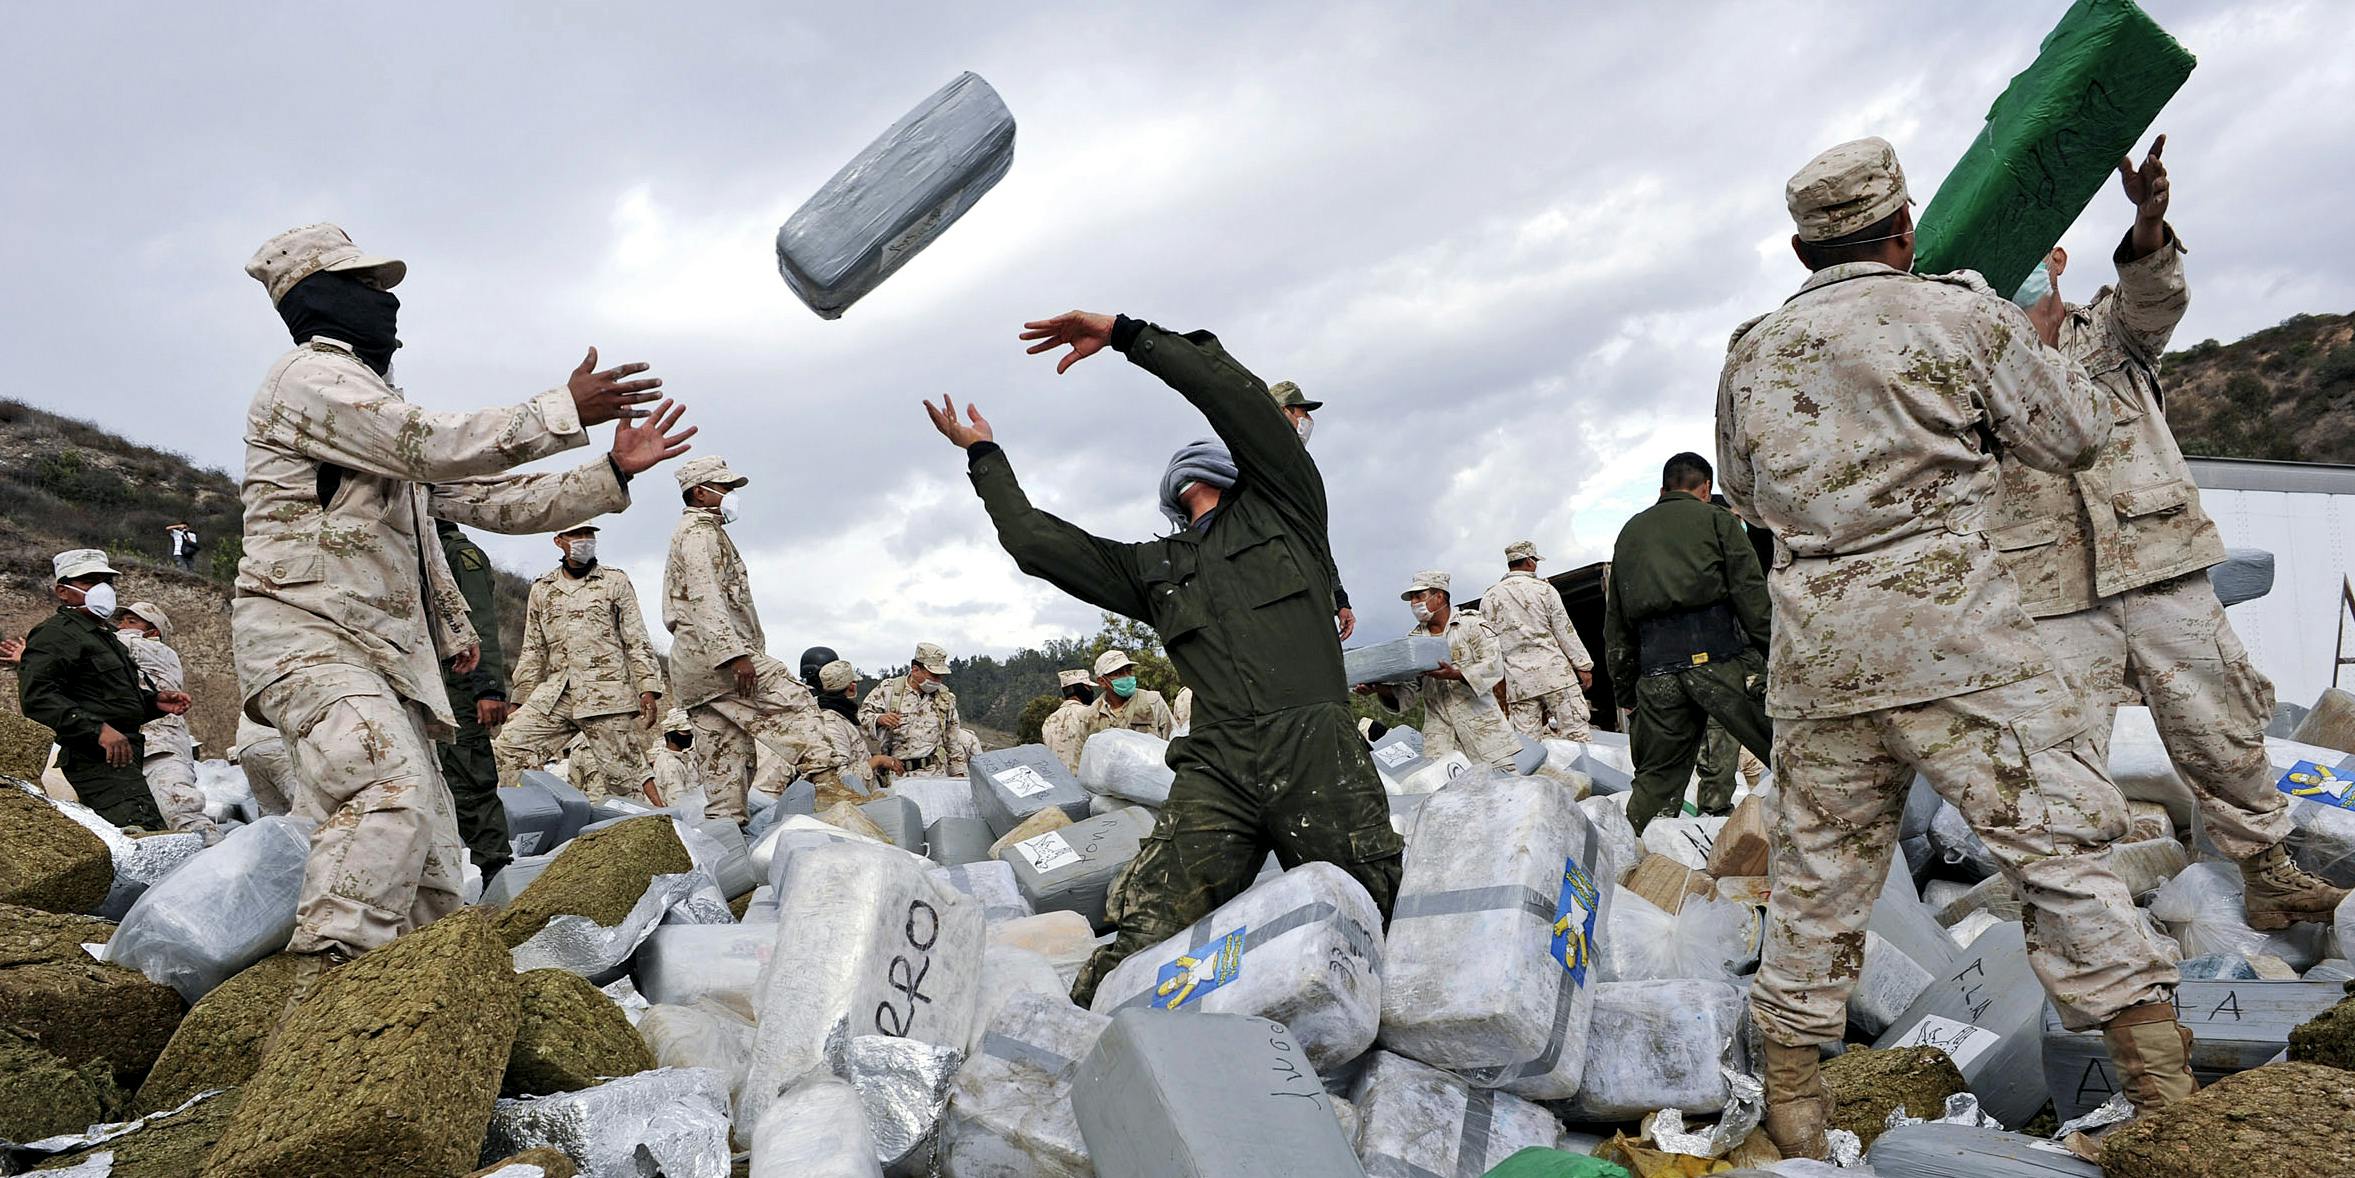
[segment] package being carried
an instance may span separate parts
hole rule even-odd
[[[1522,1148],[1554,1146],[1563,1130],[1554,1115],[1535,1103],[1492,1089],[1474,1087],[1455,1075],[1379,1049],[1371,1054],[1350,1095],[1359,1118],[1354,1145],[1369,1174],[1382,1178],[1411,1175],[1484,1175]]]
[[[1083,746],[1078,773],[1080,784],[1095,795],[1123,798],[1142,805],[1158,808],[1166,805],[1175,772],[1165,763],[1169,743],[1150,734],[1126,729],[1108,729],[1089,736]]]
[[[220,843],[192,857],[176,871],[147,888],[124,917],[107,946],[105,959],[137,969],[155,982],[173,987],[191,1005],[234,974],[287,946],[293,932],[309,845],[305,828],[294,819],[272,815],[231,832]]]
[[[1068,910],[1080,913],[1098,927],[1106,927],[1106,896],[1114,877],[1138,855],[1142,839],[1152,831],[1156,820],[1149,811],[1130,807],[1035,835],[1000,851],[999,861],[1010,867],[1019,890],[1034,911]]]
[[[1263,880],[1179,934],[1130,956],[1100,982],[1092,1008],[1102,1015],[1136,1009],[1213,1014],[1248,1014],[1276,1020],[1289,1028],[1316,1068],[1335,1067],[1359,1056],[1373,1041],[1382,1015],[1385,966],[1380,913],[1362,886],[1333,863],[1312,862]]]
[[[929,862],[891,847],[842,842],[793,854],[778,885],[780,910],[769,968],[760,983],[758,1029],[744,1104],[756,1123],[776,1096],[825,1067],[829,1040],[868,1035],[899,1036],[962,1049],[969,1040],[982,961],[983,921],[980,904],[933,875]]]
[[[1661,981],[1607,982],[1597,986],[1585,1067],[1572,1107],[1577,1119],[1595,1121],[1634,1120],[1659,1109],[1676,1108],[1686,1113],[1717,1113],[1730,1096],[1725,1067],[1741,1063],[1738,1038],[1745,1012],[1744,992],[1727,981],[1680,979]]]
[[[1482,772],[1460,780],[1424,803],[1391,918],[1383,993],[1381,1041],[1395,1051],[1456,1072],[1481,1087],[1496,1087],[1536,1101],[1575,1096],[1586,1057],[1599,936],[1609,925],[1610,881],[1595,874],[1606,861],[1602,838],[1563,789],[1549,781]]]
[[[823,319],[834,319],[928,245],[971,208],[1011,167],[1016,129],[1014,119],[996,92],[980,76],[966,71],[935,92],[881,134],[801,205],[779,230],[776,238],[777,268],[791,290]]]
[[[1351,686],[1411,681],[1445,664],[1452,657],[1446,636],[1414,635],[1348,649],[1344,651],[1345,676]]]
[[[998,836],[1012,832],[1016,827],[1048,807],[1059,808],[1075,822],[1088,816],[1089,795],[1062,761],[1041,743],[976,754],[969,762],[968,775],[976,810]]]
[[[1093,1178],[1094,1172],[1072,1105],[1072,1081],[1080,1061],[1087,1057],[1111,1020],[1056,997],[1021,993],[1010,996],[996,1011],[983,1034],[979,1051],[969,1056],[956,1079],[943,1132],[944,1174],[951,1178]]]

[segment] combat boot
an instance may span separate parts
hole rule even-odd
[[[2195,1036],[2177,1021],[2172,1003],[2163,1001],[2138,1005],[2116,1015],[2102,1026],[2103,1038],[2117,1071],[2118,1090],[2124,1091],[2138,1115],[2147,1115],[2193,1094],[2197,1086],[2188,1062]]]
[[[2278,930],[2287,928],[2293,922],[2329,923],[2335,910],[2350,892],[2301,869],[2291,860],[2283,846],[2278,843],[2238,863],[2244,881],[2247,923],[2255,930]]]
[[[1820,1073],[1820,1049],[1814,1045],[1786,1046],[1766,1041],[1763,1050],[1765,1105],[1763,1127],[1785,1159],[1828,1160],[1827,1130],[1832,1112],[1832,1101]]]

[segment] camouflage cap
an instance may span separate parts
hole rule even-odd
[[[1786,183],[1786,204],[1801,239],[1812,243],[1854,234],[1911,203],[1904,176],[1892,146],[1885,139],[1870,137],[1843,143],[1822,152],[1807,163]]]
[[[1092,682],[1093,677],[1087,669],[1066,669],[1058,672],[1058,685],[1060,689],[1068,689],[1073,687],[1086,685]]]
[[[1109,676],[1124,668],[1129,668],[1135,665],[1132,658],[1124,651],[1115,649],[1106,651],[1097,657],[1093,665],[1095,674],[1099,676]]]
[[[1408,588],[1400,594],[1402,600],[1427,590],[1449,591],[1451,580],[1450,573],[1438,570],[1424,570],[1415,574]]]
[[[54,581],[62,582],[79,577],[98,574],[119,575],[108,563],[105,551],[97,549],[76,549],[62,552],[53,557]]]
[[[749,479],[730,468],[722,457],[707,454],[688,459],[676,469],[675,476],[682,491],[709,484],[733,488],[747,485]]]
[[[917,645],[912,661],[934,675],[950,675],[951,669],[948,656],[944,648],[936,644],[926,642]]]
[[[842,692],[858,681],[854,666],[848,660],[836,659],[822,666],[818,672],[819,686],[827,692]]]
[[[406,263],[396,259],[363,253],[340,227],[325,222],[287,230],[264,243],[247,263],[244,270],[264,285],[274,305],[296,284],[315,273],[322,271],[359,272],[373,278],[379,289],[391,289],[405,277]]]
[[[1307,400],[1295,382],[1286,380],[1277,382],[1268,388],[1269,393],[1280,408],[1299,408],[1305,411],[1314,412],[1322,407],[1323,402]]]
[[[1505,555],[1508,563],[1523,560],[1543,560],[1537,550],[1533,540],[1519,540],[1505,548]]]
[[[666,734],[679,733],[690,733],[694,730],[686,709],[674,707],[668,710],[663,717],[662,731]]]
[[[132,603],[127,607],[127,612],[140,618],[155,629],[158,637],[168,645],[171,641],[174,633],[174,628],[167,612],[154,602],[141,601]]]

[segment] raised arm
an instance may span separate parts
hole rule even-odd
[[[432,483],[430,510],[437,518],[509,535],[560,531],[601,515],[622,510],[630,503],[627,488],[630,478],[691,449],[687,441],[698,431],[693,427],[674,431],[685,407],[665,400],[643,424],[624,422],[616,426],[613,446],[604,458],[563,473],[479,476]]]
[[[1990,360],[1981,406],[2006,456],[2039,470],[2064,473],[2090,464],[2108,438],[2113,420],[2110,398],[2078,362],[2039,338],[2040,328],[2008,302],[1989,295],[1971,320],[1980,344],[1974,351]],[[1730,484],[1727,489],[1729,503],[1735,501]]]

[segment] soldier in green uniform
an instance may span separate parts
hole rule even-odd
[[[1109,913],[1119,935],[1092,958],[1074,986],[1073,999],[1086,1006],[1100,981],[1125,957],[1179,932],[1249,886],[1271,848],[1285,868],[1307,861],[1330,861],[1355,876],[1387,915],[1398,884],[1403,844],[1389,823],[1387,800],[1349,710],[1335,616],[1326,491],[1317,467],[1261,381],[1229,356],[1209,332],[1178,334],[1125,317],[1075,312],[1025,325],[1032,354],[1068,345],[1057,372],[1110,345],[1200,409],[1217,435],[1181,448],[1162,477],[1160,502],[1176,533],[1139,544],[1100,538],[1031,505],[978,410],[959,421],[953,402],[925,406],[937,429],[968,453],[969,476],[1018,567],[1095,606],[1152,624],[1182,679],[1198,693],[1192,732],[1172,743],[1167,759],[1176,776],[1160,819],[1116,889]]]
[[[449,567],[467,606],[468,618],[480,638],[481,655],[473,671],[461,674],[445,663],[442,676],[458,731],[454,741],[436,741],[437,757],[452,797],[461,837],[485,883],[512,860],[510,833],[497,791],[498,777],[490,733],[508,713],[505,664],[494,597],[494,572],[487,554],[452,521],[436,520],[437,533]]]
[[[132,656],[115,634],[115,575],[102,550],[77,548],[53,558],[53,592],[60,604],[56,613],[32,628],[25,637],[18,671],[20,709],[27,718],[53,729],[60,751],[60,767],[84,803],[117,826],[158,832],[166,827],[140,767],[145,753],[141,725],[164,716],[186,714],[190,697],[176,690],[158,691],[142,680]]]
[[[1714,472],[1706,459],[1688,451],[1665,463],[1660,500],[1630,520],[1618,535],[1608,575],[1605,628],[1606,657],[1616,692],[1634,701],[1630,738],[1635,774],[1626,816],[1639,835],[1653,817],[1676,806],[1689,782],[1710,719],[1764,761],[1771,757],[1772,728],[1763,706],[1770,612],[1764,575],[1740,519],[1708,501]]]

